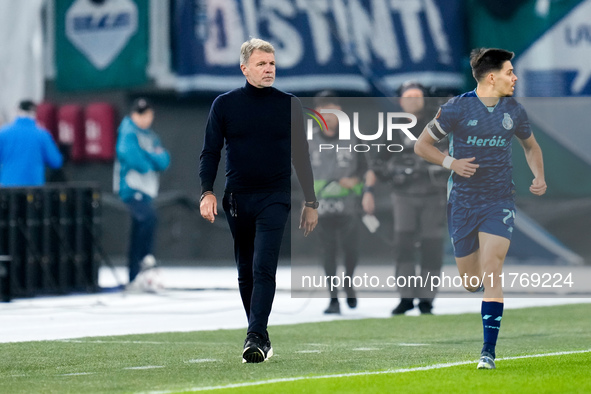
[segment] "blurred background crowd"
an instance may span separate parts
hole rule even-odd
[[[117,127],[138,97],[147,97],[155,111],[153,127],[170,153],[170,167],[161,175],[160,194],[154,203],[160,217],[155,251],[160,264],[228,264],[232,261],[231,238],[224,220],[211,226],[198,215],[198,165],[208,111],[216,95],[245,84],[239,68],[239,46],[251,36],[271,41],[276,50],[277,78],[275,86],[305,99],[329,88],[341,97],[394,97],[400,84],[411,79],[427,87],[432,97],[448,97],[476,87],[468,66],[468,54],[473,47],[500,47],[516,53],[513,63],[518,80],[515,94],[527,109],[535,133],[545,155],[548,195],[534,200],[526,190],[532,180],[523,155],[515,155],[515,180],[518,192],[517,205],[528,219],[513,256],[521,261],[543,258],[557,264],[591,262],[589,232],[591,220],[591,145],[587,116],[591,103],[591,0],[25,0],[3,0],[0,5],[0,126],[11,122],[22,99],[38,102],[37,121],[52,134],[65,158],[64,167],[47,173],[48,182],[94,181],[101,193],[101,244],[106,254],[123,263],[126,252],[129,227],[125,207],[112,192]],[[389,185],[383,185],[376,204],[385,238],[391,239],[393,232]],[[360,255],[391,261],[389,244],[360,242]],[[223,176],[218,176],[217,192],[223,191]],[[358,237],[366,239],[375,236],[364,230]],[[294,188],[294,201],[301,201],[298,188]],[[300,242],[294,233],[292,249]],[[289,248],[282,249],[283,257],[289,256]]]

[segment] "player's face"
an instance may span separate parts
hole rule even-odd
[[[499,97],[511,96],[514,94],[515,84],[518,78],[514,73],[513,66],[510,61],[506,61],[500,71],[493,73],[495,85],[494,86],[497,93]]]
[[[328,127],[328,131],[323,129],[324,134],[330,137],[332,137],[336,135],[338,131],[338,119],[335,114],[327,113],[322,114],[322,115]],[[323,109],[330,109],[342,111],[342,106],[332,104],[328,104],[321,107],[316,107],[316,111],[320,112]]]
[[[270,87],[274,83],[275,77],[275,58],[273,53],[268,53],[257,49],[254,50],[249,59],[247,65],[241,65],[241,69],[248,82],[252,85],[258,88]]]

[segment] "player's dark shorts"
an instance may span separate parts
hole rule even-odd
[[[479,249],[479,244],[478,233],[482,232],[500,236],[511,240],[514,225],[515,211],[515,203],[511,200],[507,200],[497,202],[481,207],[468,208],[448,203],[447,210],[448,228],[454,250],[455,257],[464,257],[474,252]]]

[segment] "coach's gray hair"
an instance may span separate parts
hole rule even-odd
[[[263,51],[267,53],[275,53],[274,47],[268,42],[258,38],[251,38],[251,39],[243,43],[241,47],[240,58],[240,65],[247,65],[250,57],[255,50],[259,50]]]

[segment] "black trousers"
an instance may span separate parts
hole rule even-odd
[[[352,277],[358,261],[358,227],[359,220],[356,215],[336,215],[332,216],[323,216],[319,219],[318,226],[318,232],[326,276],[333,276],[337,275],[337,255],[339,250],[343,250],[345,273],[346,276]],[[338,294],[338,289],[333,289],[330,294],[331,298],[337,298]]]
[[[291,205],[291,193],[283,192],[267,193],[235,194],[225,193],[223,200],[223,206],[234,241],[234,251],[238,272],[239,290],[248,321],[248,332],[255,332],[265,337],[276,288],[276,274],[281,243]]]
[[[432,289],[427,285],[431,277],[440,275],[443,259],[443,242],[445,219],[445,209],[446,199],[444,194],[441,192],[433,195],[417,196],[408,196],[403,194],[393,193],[392,197],[394,218],[394,254],[396,266],[395,276],[406,278],[406,286],[399,288],[401,298],[417,298],[432,301],[436,295],[436,289]],[[409,283],[416,283],[411,278],[417,276],[415,264],[420,266],[419,274],[424,285],[410,286]]]

